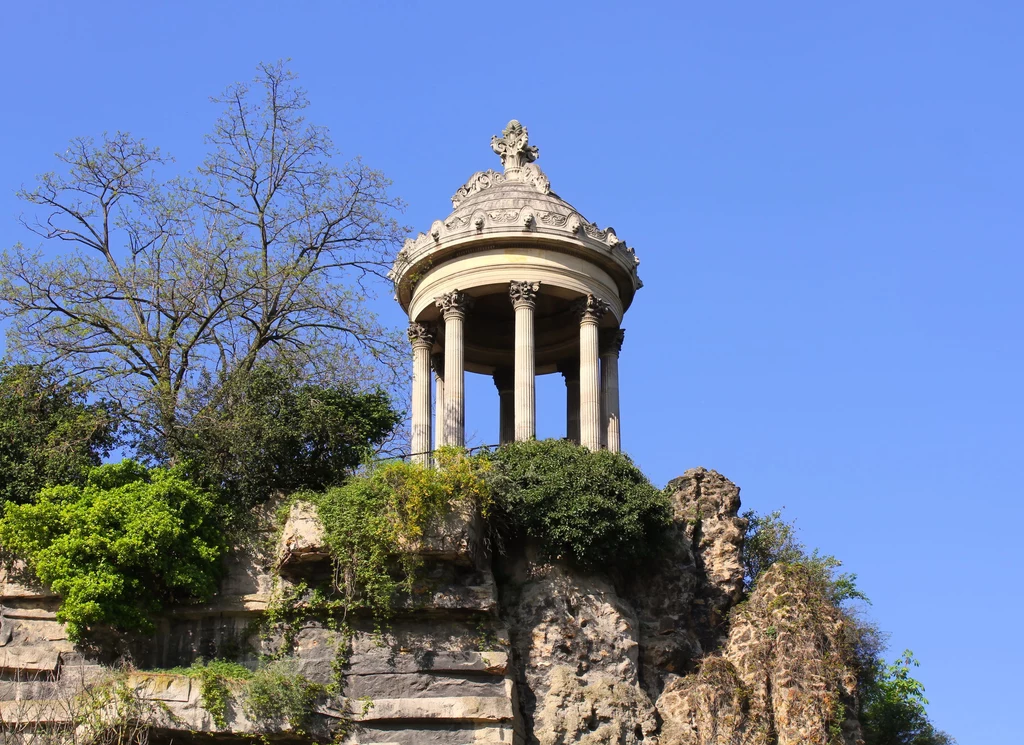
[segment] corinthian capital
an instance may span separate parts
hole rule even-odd
[[[531,307],[535,307],[537,295],[539,291],[541,282],[537,281],[511,281],[509,288],[510,297],[514,308],[526,306]]]
[[[407,333],[410,343],[414,346],[423,345],[429,347],[433,346],[436,334],[436,328],[433,324],[412,322],[409,325]]]
[[[624,329],[609,329],[600,333],[601,354],[613,354],[617,357],[620,354],[624,338]]]
[[[581,322],[598,322],[603,315],[610,310],[610,305],[605,301],[593,295],[589,294],[574,301],[571,306],[571,310],[576,314]]]
[[[464,317],[466,311],[472,307],[473,302],[473,298],[464,292],[458,290],[454,290],[450,292],[435,298],[435,304],[441,312],[443,318],[447,320],[450,317]]]

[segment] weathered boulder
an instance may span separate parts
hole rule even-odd
[[[600,576],[582,574],[558,565],[544,564],[522,568],[528,575],[506,595],[505,616],[520,675],[521,701],[529,741],[549,745],[574,742],[631,744],[641,742],[657,730],[657,721],[652,703],[640,685],[638,665],[638,622],[632,606],[619,596],[610,581]]]
[[[770,723],[763,711],[751,708],[751,692],[731,662],[714,654],[702,660],[696,673],[670,681],[657,701],[658,712],[664,722],[659,736],[661,745],[768,745],[772,744]]]
[[[747,521],[739,517],[739,488],[715,471],[697,467],[668,484],[674,519],[662,557],[633,581],[629,594],[637,608],[645,685],[651,697],[656,697],[670,678],[692,671],[696,660],[718,648],[724,640],[729,609],[741,598],[743,589],[742,543]]]
[[[697,468],[670,482],[666,490],[670,491],[676,525],[681,527],[697,560],[697,564],[705,590],[705,599],[715,615],[708,619],[716,626],[722,617],[742,596],[744,575],[742,560],[742,547],[747,521],[738,515],[740,504],[739,488],[719,473],[702,468]]]
[[[286,570],[298,564],[328,561],[331,555],[326,545],[323,526],[319,519],[315,505],[299,500],[292,504],[278,540],[277,551],[278,566]]]

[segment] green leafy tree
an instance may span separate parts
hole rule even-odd
[[[174,433],[175,441],[168,448],[183,462],[186,472],[196,481],[219,491],[236,507],[244,507],[263,501],[276,492],[290,493],[299,489],[320,490],[340,483],[390,437],[402,419],[384,390],[357,391],[351,386],[326,386],[299,382],[299,373],[291,368],[260,364],[248,373],[239,372],[221,386],[213,387],[202,408]]]
[[[955,740],[945,733],[935,729],[929,720],[925,707],[929,703],[924,695],[924,686],[911,675],[911,669],[920,666],[912,652],[907,650],[892,665],[886,665],[880,658],[877,663],[878,671],[870,685],[865,686],[862,692],[862,720],[866,745],[955,745]]]
[[[9,504],[0,523],[0,545],[17,557],[23,558],[34,575],[62,597],[57,619],[67,624],[68,637],[78,641],[92,626],[105,625],[125,630],[152,631],[150,616],[167,603],[209,598],[216,588],[224,540],[213,497],[171,470],[149,469],[131,460],[90,469],[84,485],[64,485],[42,489],[31,504]]]
[[[51,362],[93,381],[112,399],[123,403],[136,424],[169,435],[180,422],[183,400],[205,383],[204,372],[218,380],[265,360],[282,356],[331,380],[387,376],[400,367],[385,363],[402,351],[394,333],[381,326],[367,304],[374,278],[383,279],[402,231],[392,215],[401,204],[389,195],[387,178],[356,160],[341,162],[327,130],[304,120],[310,102],[281,63],[261,65],[253,85],[235,84],[214,100],[223,110],[207,140],[209,154],[191,175],[166,179],[167,156],[144,141],[122,132],[95,140],[77,137],[58,157],[59,170],[43,175],[19,196],[36,209],[23,224],[50,244],[49,255],[18,245],[0,255],[0,316],[9,319],[9,349],[25,359]],[[385,364],[368,366],[363,360],[384,360]]]
[[[99,464],[117,444],[118,417],[117,408],[108,402],[88,402],[88,387],[79,379],[63,380],[54,371],[27,365],[0,366],[0,500],[11,502],[26,502],[43,486],[80,482],[88,468]]]
[[[495,503],[511,534],[535,541],[549,557],[571,561],[584,567],[601,566],[626,566],[652,555],[672,517],[668,498],[655,488],[627,456],[602,450],[594,452],[564,440],[512,442],[495,451],[492,484]]]

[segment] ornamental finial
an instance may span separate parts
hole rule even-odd
[[[503,131],[503,137],[492,136],[491,145],[493,151],[499,155],[503,166],[507,169],[521,168],[537,159],[539,152],[538,148],[528,144],[528,131],[519,121],[512,119]]]

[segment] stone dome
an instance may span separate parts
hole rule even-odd
[[[592,273],[610,281],[611,287],[573,286],[567,289],[576,294],[596,294],[608,300],[619,321],[642,283],[637,272],[639,261],[633,249],[620,239],[612,227],[601,229],[553,191],[544,172],[533,162],[518,163],[499,152],[505,165],[504,172],[488,170],[475,173],[452,197],[453,211],[446,219],[434,221],[428,232],[406,240],[394,263],[390,276],[395,283],[397,299],[413,320],[430,320],[435,317],[431,308],[433,296],[419,291],[426,274],[452,257],[499,248],[507,255],[510,250],[538,248],[581,259],[601,271]],[[462,277],[460,289],[476,295],[468,277]],[[558,286],[549,276],[547,286]],[[538,157],[535,146],[531,157]],[[413,299],[422,294],[419,303]]]

